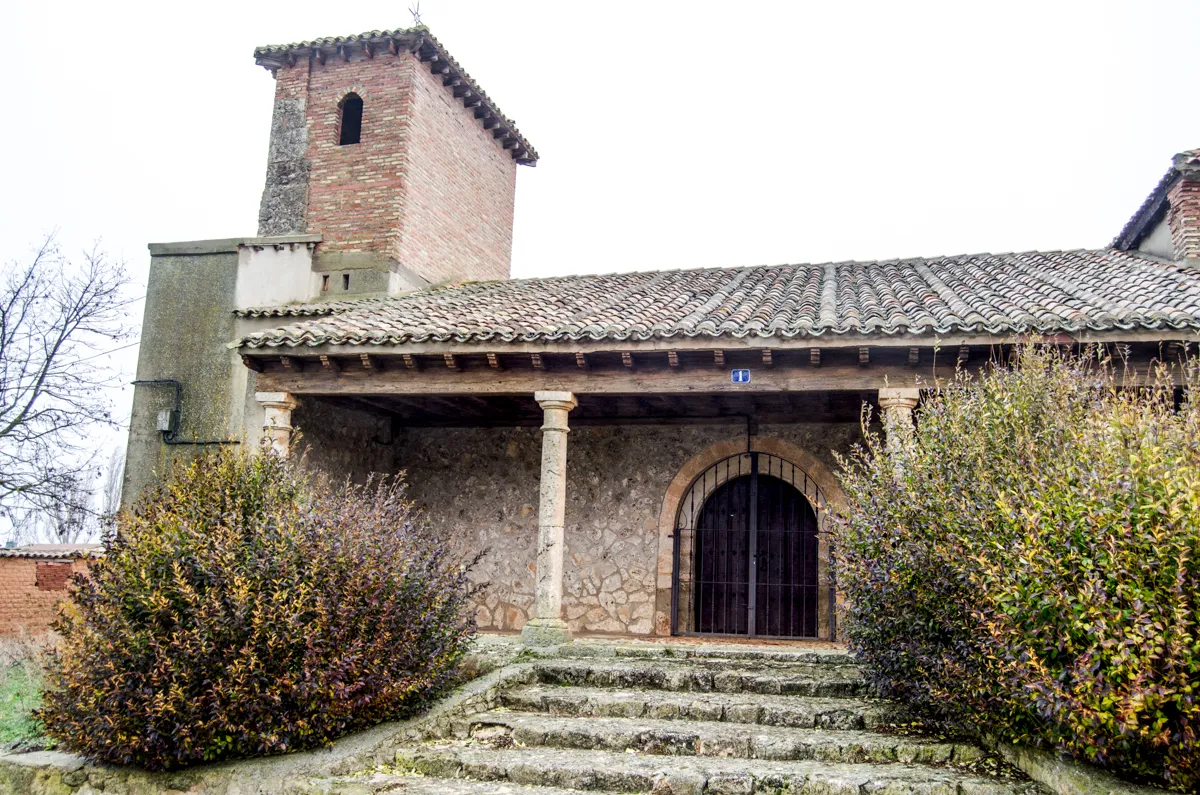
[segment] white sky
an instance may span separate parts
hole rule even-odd
[[[545,0],[423,0],[422,19],[539,150],[541,165],[519,169],[513,275],[526,276],[653,268],[885,258],[898,256],[1105,246],[1142,201],[1178,151],[1200,146],[1200,106],[1194,95],[1200,2],[1158,2],[711,2],[582,3]],[[409,25],[408,0],[154,3],[9,1],[0,13],[9,63],[0,73],[3,190],[0,194],[0,263],[22,255],[44,231],[57,227],[72,248],[98,237],[144,281],[148,242],[254,235],[266,155],[274,81],[251,59],[254,46]],[[112,358],[132,378],[135,348]],[[119,416],[128,417],[128,387],[118,399]]]

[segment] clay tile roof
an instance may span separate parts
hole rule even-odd
[[[375,30],[347,36],[326,37],[306,41],[257,47],[253,53],[257,64],[274,71],[299,59],[307,59],[317,54],[337,58],[345,47],[353,54],[370,47],[372,54],[403,51],[413,51],[441,75],[447,87],[458,83],[454,96],[463,98],[464,102],[480,102],[475,112],[476,119],[496,121],[490,128],[496,138],[506,138],[505,146],[517,162],[524,165],[536,165],[538,158],[537,152],[512,121],[505,116],[498,107],[430,32],[428,27],[420,26],[390,30]]]
[[[52,560],[59,560],[86,557],[94,557],[104,552],[101,544],[31,544],[20,547],[10,548],[0,548],[0,557],[30,558]]]
[[[295,318],[295,323],[247,335],[238,343],[247,348],[332,345],[401,345],[412,342],[633,341],[677,337],[779,338],[914,334],[923,335],[1144,330],[1200,330],[1200,274],[1128,251],[1081,250],[937,257],[896,260],[627,273],[468,283],[431,288],[395,297],[243,310],[243,316]]]

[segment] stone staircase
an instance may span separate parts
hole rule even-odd
[[[843,651],[777,647],[578,643],[524,662],[523,684],[499,692],[497,707],[456,719],[451,738],[401,747],[392,766],[358,776],[305,780],[292,792],[355,795],[383,792],[468,794],[561,795],[583,791],[664,795],[782,793],[828,795],[1046,795],[1044,790],[966,741],[908,733],[904,715],[889,703],[872,698],[854,661]]]

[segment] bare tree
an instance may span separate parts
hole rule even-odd
[[[125,449],[118,445],[112,449],[108,463],[103,473],[100,514],[103,519],[112,519],[119,512],[123,487],[123,479],[125,463]]]
[[[53,235],[49,235],[26,262],[11,262],[0,276],[0,512],[13,520],[32,511],[50,515],[59,510],[93,512],[91,484],[95,476],[95,451],[89,443],[88,432],[113,423],[107,390],[119,384],[119,374],[98,359],[132,334],[126,322],[124,289],[128,281],[124,268],[96,247],[83,254],[82,261],[73,264],[62,252]]]
[[[71,544],[83,542],[91,537],[98,518],[92,508],[94,493],[93,482],[90,471],[81,471],[72,474],[65,485],[65,491],[57,496],[57,500],[40,510],[41,532],[37,534],[47,542],[58,544]]]

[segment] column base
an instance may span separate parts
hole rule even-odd
[[[571,642],[571,634],[565,622],[560,619],[551,619],[536,618],[528,620],[522,629],[521,636],[523,645],[534,647],[543,647],[563,644]]]

